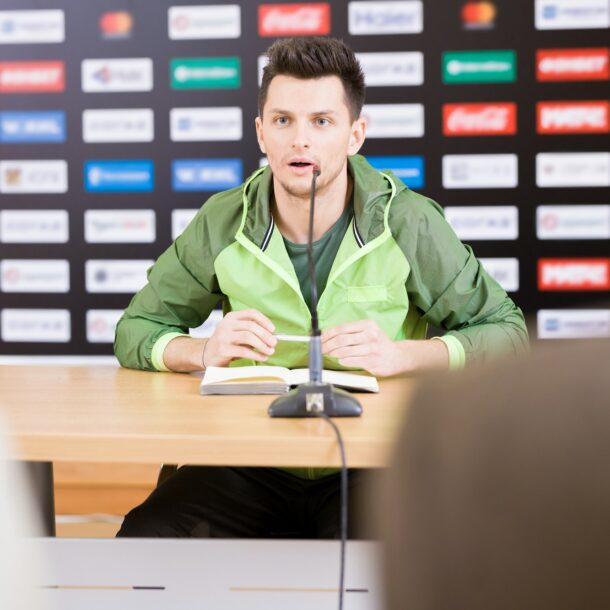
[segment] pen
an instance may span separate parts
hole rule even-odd
[[[304,342],[310,342],[310,336],[287,335],[285,334],[278,334],[274,335],[277,339],[279,341]]]

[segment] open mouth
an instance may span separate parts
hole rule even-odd
[[[294,167],[306,167],[311,166],[314,164],[307,162],[293,162],[289,164]]]

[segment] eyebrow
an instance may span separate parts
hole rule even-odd
[[[329,109],[322,110],[316,111],[309,113],[311,117],[312,116],[323,115],[321,114],[328,115],[333,115],[337,112]],[[274,108],[267,111],[273,114],[282,114],[291,115],[294,114],[290,111],[278,108]]]

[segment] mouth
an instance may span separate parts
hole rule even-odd
[[[288,165],[292,174],[297,176],[301,176],[310,175],[316,163],[306,158],[296,158],[289,162],[288,161]]]

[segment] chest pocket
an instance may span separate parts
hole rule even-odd
[[[388,296],[387,291],[387,285],[372,285],[370,286],[348,286],[347,291],[347,299],[349,303],[379,302],[386,301]]]

